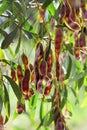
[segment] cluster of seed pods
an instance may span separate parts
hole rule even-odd
[[[86,55],[84,49],[85,51],[86,44],[85,37],[85,33],[82,32],[79,37],[77,32],[76,34],[75,32],[75,40],[74,53],[77,60],[83,59],[82,60],[84,64],[86,60]]]
[[[56,75],[57,81],[63,81],[64,79],[64,72],[62,68],[62,65],[60,65],[59,60],[59,56],[61,52],[61,47],[62,43],[61,45],[63,36],[62,32],[62,29],[58,28],[56,28],[56,32],[55,41],[55,50],[56,64]]]
[[[52,67],[52,52],[51,49],[48,55],[47,60],[45,59],[47,58],[45,58],[48,52],[48,47],[46,47],[45,52],[45,54],[43,50],[43,45],[40,43],[38,43],[36,48],[35,59],[34,67],[35,75],[36,87],[37,91],[38,91],[44,95],[49,95],[52,85],[52,77],[51,73]],[[44,89],[43,87],[44,81],[45,82]]]
[[[79,14],[77,10],[79,9],[75,8],[73,9],[68,0],[64,0],[66,1],[63,3],[62,9],[61,7],[60,21],[61,24],[65,23],[69,30],[70,29],[72,31],[79,31],[81,29],[80,24],[80,22],[78,16]]]
[[[25,100],[29,100],[29,99],[34,93],[34,91],[32,87],[30,89],[30,86],[29,86],[31,82],[34,82],[34,76],[32,76],[33,74],[34,68],[32,64],[29,64],[28,58],[23,52],[22,56],[22,60],[24,67],[23,66],[19,64],[17,65],[17,69],[16,70],[12,68],[11,69],[11,76],[13,81],[17,82],[21,92]],[[17,104],[17,111],[20,115],[25,109],[24,104],[21,104],[19,101]]]

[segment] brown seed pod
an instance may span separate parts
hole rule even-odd
[[[22,55],[22,59],[23,63],[24,64],[26,69],[28,68],[28,60],[27,56],[23,53]]]
[[[25,105],[19,102],[17,102],[17,110],[18,114],[20,114],[25,111]]]
[[[41,60],[39,64],[39,71],[40,75],[41,75],[45,76],[47,72],[47,65],[45,61],[43,60]]]
[[[77,60],[81,59],[80,58],[79,53],[80,55],[80,50],[78,40],[78,35],[79,34],[75,33],[75,46],[74,53]]]
[[[29,66],[31,73],[34,69],[34,67],[30,62]]]
[[[11,76],[13,81],[16,81],[16,73],[14,69],[12,67],[11,70]]]
[[[22,84],[23,93],[27,93],[29,88],[29,84],[30,76],[30,70],[28,69],[26,70],[25,71],[25,75],[23,79]]]
[[[44,94],[46,96],[48,96],[50,93],[52,86],[52,81],[48,81],[48,82],[45,89]]]
[[[58,61],[56,61],[56,75],[57,81],[59,81],[60,71],[60,65]]]
[[[43,57],[43,53],[44,55],[43,50],[43,45],[40,43],[38,43],[36,47],[35,57],[35,61],[36,60],[39,62]]]
[[[17,75],[19,83],[22,81],[23,77],[22,69],[21,65],[18,65],[17,68]]]
[[[56,29],[55,44],[55,47],[56,59],[59,57],[59,54],[61,50],[61,46],[62,38],[62,30],[59,28]]]

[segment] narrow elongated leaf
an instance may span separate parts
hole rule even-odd
[[[18,117],[19,113],[18,115],[17,111],[15,111],[12,118],[14,120]]]
[[[53,3],[51,3],[48,8],[48,9],[52,16],[54,16],[55,12],[55,8]]]
[[[72,60],[70,56],[69,57],[69,61],[67,69],[66,79],[68,79],[70,75],[72,67]]]
[[[26,37],[30,39],[34,38],[33,37],[32,33],[28,32],[30,31],[24,30],[23,30]]]
[[[49,42],[48,50],[46,54],[45,59],[47,61],[49,54],[51,50],[51,39]]]
[[[67,101],[68,93],[67,89],[65,87],[63,97],[61,103],[61,108],[62,110]]]
[[[17,98],[21,103],[22,94],[17,84],[9,77],[5,75],[4,76],[9,82]]]
[[[44,115],[44,103],[45,102],[41,101],[40,112],[40,117],[41,123],[43,121]]]
[[[67,108],[70,116],[72,116],[73,109],[72,105],[68,100],[67,103]]]
[[[16,34],[18,29],[16,27],[11,33],[5,36],[5,38],[2,43],[1,46],[2,49],[6,49],[12,42]]]
[[[44,2],[42,8],[44,9],[50,4],[52,4],[50,3],[54,0],[44,0]]]
[[[3,0],[2,5],[0,7],[0,15],[6,11],[9,5],[9,0]]]
[[[20,29],[20,32],[18,42],[15,52],[16,55],[19,51],[21,43],[21,38],[22,34],[21,36],[22,33]]]
[[[80,89],[82,86],[84,81],[84,77],[83,77],[79,79],[78,82],[78,88]]]
[[[5,123],[9,120],[10,114],[10,102],[8,92],[4,83],[4,94],[5,92],[4,97],[4,103],[6,112],[6,116]]]

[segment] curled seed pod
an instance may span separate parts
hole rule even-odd
[[[48,82],[45,89],[44,94],[45,96],[49,95],[52,87],[52,81],[48,81]]]
[[[27,69],[25,71],[25,77],[27,80],[28,82],[30,79],[30,71],[31,70]]]
[[[47,65],[45,61],[43,60],[41,60],[39,66],[39,70],[40,74],[44,76],[45,74],[46,76],[47,69]]]
[[[16,73],[14,69],[12,67],[11,70],[11,76],[13,81],[16,81]]]
[[[55,46],[56,58],[60,57],[59,56],[60,51],[61,47],[62,37],[62,30],[59,28],[57,28],[56,31],[55,42]]]
[[[17,110],[18,114],[20,114],[25,111],[25,105],[21,104],[23,103],[17,102]]]
[[[72,19],[70,17],[66,19],[66,22],[68,23],[65,23],[68,28],[72,31],[77,31],[75,30],[79,31],[81,28],[78,22],[76,22],[72,21]]]
[[[75,46],[74,53],[77,60],[81,59],[80,58],[79,53],[80,55],[80,52],[78,40],[78,35],[79,34],[75,33]]]
[[[23,63],[25,66],[25,68],[28,68],[28,60],[27,56],[23,53],[22,55],[22,59]]]
[[[63,5],[60,12],[60,24],[63,24],[63,18],[65,17],[66,9],[65,5]]]
[[[40,61],[43,57],[43,53],[44,55],[43,51],[43,47],[41,43],[38,43],[36,47],[35,57],[35,61],[36,60]]]
[[[23,77],[22,69],[21,65],[18,65],[17,68],[17,75],[19,83],[22,81]]]

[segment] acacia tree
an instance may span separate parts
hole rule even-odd
[[[39,125],[34,129],[38,130],[42,128],[42,126],[44,130],[47,130],[51,128],[48,126],[54,122],[54,130],[68,130],[66,123],[67,117],[71,116],[72,110],[72,103],[69,96],[72,92],[76,100],[75,104],[79,102],[79,98],[78,94],[81,87],[84,87],[86,92],[87,82],[86,80],[87,76],[87,60],[86,53],[87,55],[86,48],[87,50],[86,43],[86,36],[87,32],[86,27],[87,14],[86,5],[85,1],[79,0],[77,3],[77,0],[17,0],[0,0],[0,37],[1,41],[0,56],[0,123],[2,127],[9,120],[10,114],[10,101],[9,97],[8,84],[10,84],[9,89],[12,88],[14,94],[17,98],[17,108],[14,114],[16,118],[20,114],[25,113],[30,115],[29,118],[33,116],[33,120],[35,120],[35,116],[39,116]],[[4,106],[5,110],[5,117],[2,112]],[[85,99],[82,105],[86,105],[87,103]],[[38,109],[38,115],[34,114]],[[28,107],[28,110],[25,108]]]

